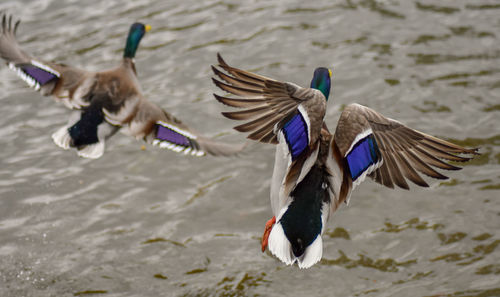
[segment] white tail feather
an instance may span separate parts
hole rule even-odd
[[[312,244],[307,247],[303,255],[299,258],[297,260],[299,268],[303,269],[305,268],[309,268],[321,260],[322,256],[322,252],[323,248],[322,243],[322,238],[319,234]]]
[[[281,223],[276,223],[273,227],[269,236],[268,242],[268,246],[271,253],[283,262],[289,265],[293,264],[296,258],[293,255],[291,248],[291,245],[285,234]]]
[[[277,222],[273,227],[269,236],[268,247],[271,253],[287,265],[291,265],[297,261],[299,268],[303,269],[305,268],[309,268],[321,260],[323,248],[321,235],[318,235],[311,245],[308,246],[300,257],[297,257],[293,254],[291,244],[285,234],[281,224]]]
[[[71,137],[69,134],[68,130],[69,126],[64,126],[52,134],[52,138],[55,144],[62,148],[66,150],[70,149]]]
[[[105,144],[103,140],[100,142],[85,146],[85,147],[79,150],[78,151],[78,155],[85,158],[95,159],[99,158],[103,155],[105,147]]]

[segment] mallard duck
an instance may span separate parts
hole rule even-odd
[[[132,24],[127,38],[123,58],[120,64],[115,68],[99,72],[90,72],[63,64],[49,62],[30,56],[21,49],[16,39],[16,32],[20,21],[13,23],[12,16],[3,15],[0,39],[0,55],[11,69],[30,86],[44,95],[51,95],[56,101],[60,101],[69,108],[81,111],[78,117],[70,119],[69,124],[61,128],[52,135],[54,142],[63,149],[76,148],[78,155],[88,158],[100,158],[104,152],[105,141],[119,130],[134,137],[143,139],[149,143],[178,152],[199,156],[207,154],[218,155],[229,155],[240,151],[244,146],[224,144],[205,138],[159,107],[142,96],[137,76],[134,59],[140,41],[151,26],[140,23]]]
[[[316,68],[309,88],[304,88],[289,82],[282,82],[230,66],[218,55],[218,67],[211,66],[216,77],[212,80],[219,88],[240,98],[232,98],[213,94],[218,101],[230,107],[242,108],[241,111],[222,112],[224,116],[233,120],[251,120],[233,128],[241,132],[251,132],[247,137],[258,142],[277,144],[270,196],[273,218],[267,222],[262,240],[262,252],[268,247],[271,253],[288,265],[295,263],[301,268],[309,268],[322,258],[322,235],[329,217],[343,202],[347,204],[353,189],[368,176],[385,187],[409,189],[407,179],[419,186],[428,187],[426,181],[420,176],[419,172],[436,179],[448,178],[431,167],[448,170],[461,169],[444,161],[466,161],[471,159],[460,154],[477,154],[476,149],[468,149],[412,129],[369,108],[358,104],[350,104],[342,111],[334,135],[330,133],[324,121],[325,113],[331,85],[332,71],[326,68]]]

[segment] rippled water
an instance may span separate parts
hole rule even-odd
[[[216,52],[221,52],[229,63],[279,79],[307,85],[316,66],[334,67],[334,86],[326,121],[332,130],[344,105],[357,101],[422,131],[468,146],[480,146],[483,154],[444,182],[432,181],[431,189],[391,190],[369,181],[357,188],[348,207],[343,207],[330,221],[324,243],[324,259],[310,270],[287,267],[267,253],[260,253],[259,240],[266,222],[271,216],[268,194],[274,151],[271,145],[253,144],[245,155],[232,159],[186,157],[151,147],[142,152],[141,143],[119,134],[110,141],[105,155],[98,161],[85,160],[56,147],[49,136],[69,118],[67,109],[28,89],[6,66],[0,69],[0,296],[428,296],[500,296],[500,31],[500,2],[487,0],[421,1],[237,1],[107,1],[3,0],[0,9],[23,19],[18,36],[25,50],[38,56],[96,71],[119,62],[129,25],[136,20],[151,24],[153,29],[143,40],[136,57],[138,71],[145,95],[205,134],[237,142],[245,137],[230,129],[234,123],[219,116],[224,108],[213,99],[209,65],[215,63]]]

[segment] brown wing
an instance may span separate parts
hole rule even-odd
[[[165,111],[153,103],[141,98],[134,107],[125,106],[124,113],[128,107],[129,113],[124,122],[120,123],[126,134],[143,139],[147,142],[176,152],[198,156],[202,156],[208,154],[216,156],[227,156],[236,154],[244,150],[245,144],[239,145],[223,143],[203,136],[183,123],[178,119]],[[110,113],[105,111],[106,117],[108,117]]]
[[[345,108],[340,117],[334,137],[335,143],[344,159],[360,138],[367,135],[372,131],[382,157],[383,164],[369,175],[377,182],[391,188],[395,185],[405,189],[410,189],[405,178],[420,186],[428,187],[427,183],[421,177],[418,172],[422,173],[430,177],[440,179],[448,179],[444,175],[436,171],[433,167],[448,170],[456,170],[461,169],[445,161],[468,161],[469,157],[460,156],[460,154],[477,154],[477,149],[467,149],[449,142],[409,128],[397,121],[385,117],[379,113],[367,107],[357,104],[351,104]]]
[[[261,142],[277,144],[278,140],[274,130],[276,124],[296,114],[298,106],[303,104],[310,119],[312,127],[321,127],[324,113],[326,106],[324,97],[319,91],[307,88],[303,88],[291,83],[277,81],[260,75],[229,66],[218,53],[219,67],[225,70],[227,74],[212,66],[213,73],[224,81],[213,78],[213,83],[223,90],[241,98],[229,98],[214,94],[215,98],[220,102],[229,106],[244,109],[240,111],[222,113],[225,117],[235,120],[251,120],[244,124],[234,127],[238,132],[252,132],[248,135],[249,139],[256,140]],[[310,135],[316,139],[319,135]],[[313,110],[318,108],[323,109],[319,111]],[[320,130],[311,128],[311,130]]]
[[[12,16],[3,15],[0,36],[0,57],[5,60],[10,69],[15,71],[17,75],[32,87],[39,91],[44,95],[52,95],[57,99],[61,100],[70,108],[80,108],[89,104],[82,97],[92,86],[93,78],[91,73],[70,66],[44,61],[31,56],[22,50],[16,38],[16,32],[20,22],[19,20],[13,23]],[[72,98],[75,93],[77,98]]]

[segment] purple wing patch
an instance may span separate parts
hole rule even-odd
[[[196,136],[187,131],[183,130],[176,126],[171,124],[160,121],[156,122],[156,133],[155,138],[152,143],[163,148],[167,148],[176,152],[180,152],[197,156],[201,156],[205,155],[205,152],[201,150],[197,141],[195,140]]]
[[[30,62],[32,63],[18,64],[8,63],[10,69],[16,71],[17,75],[27,83],[30,87],[34,87],[37,91],[42,86],[60,77],[60,74],[55,70],[46,65],[45,65],[34,60]]]
[[[24,73],[28,75],[41,85],[43,86],[45,84],[58,77],[58,76],[53,73],[47,71],[30,64],[26,64],[19,67]]]
[[[166,141],[176,145],[185,146],[183,147],[188,147],[190,146],[189,139],[185,136],[171,129],[160,124],[156,124],[158,128],[156,138],[157,139],[161,141]]]

